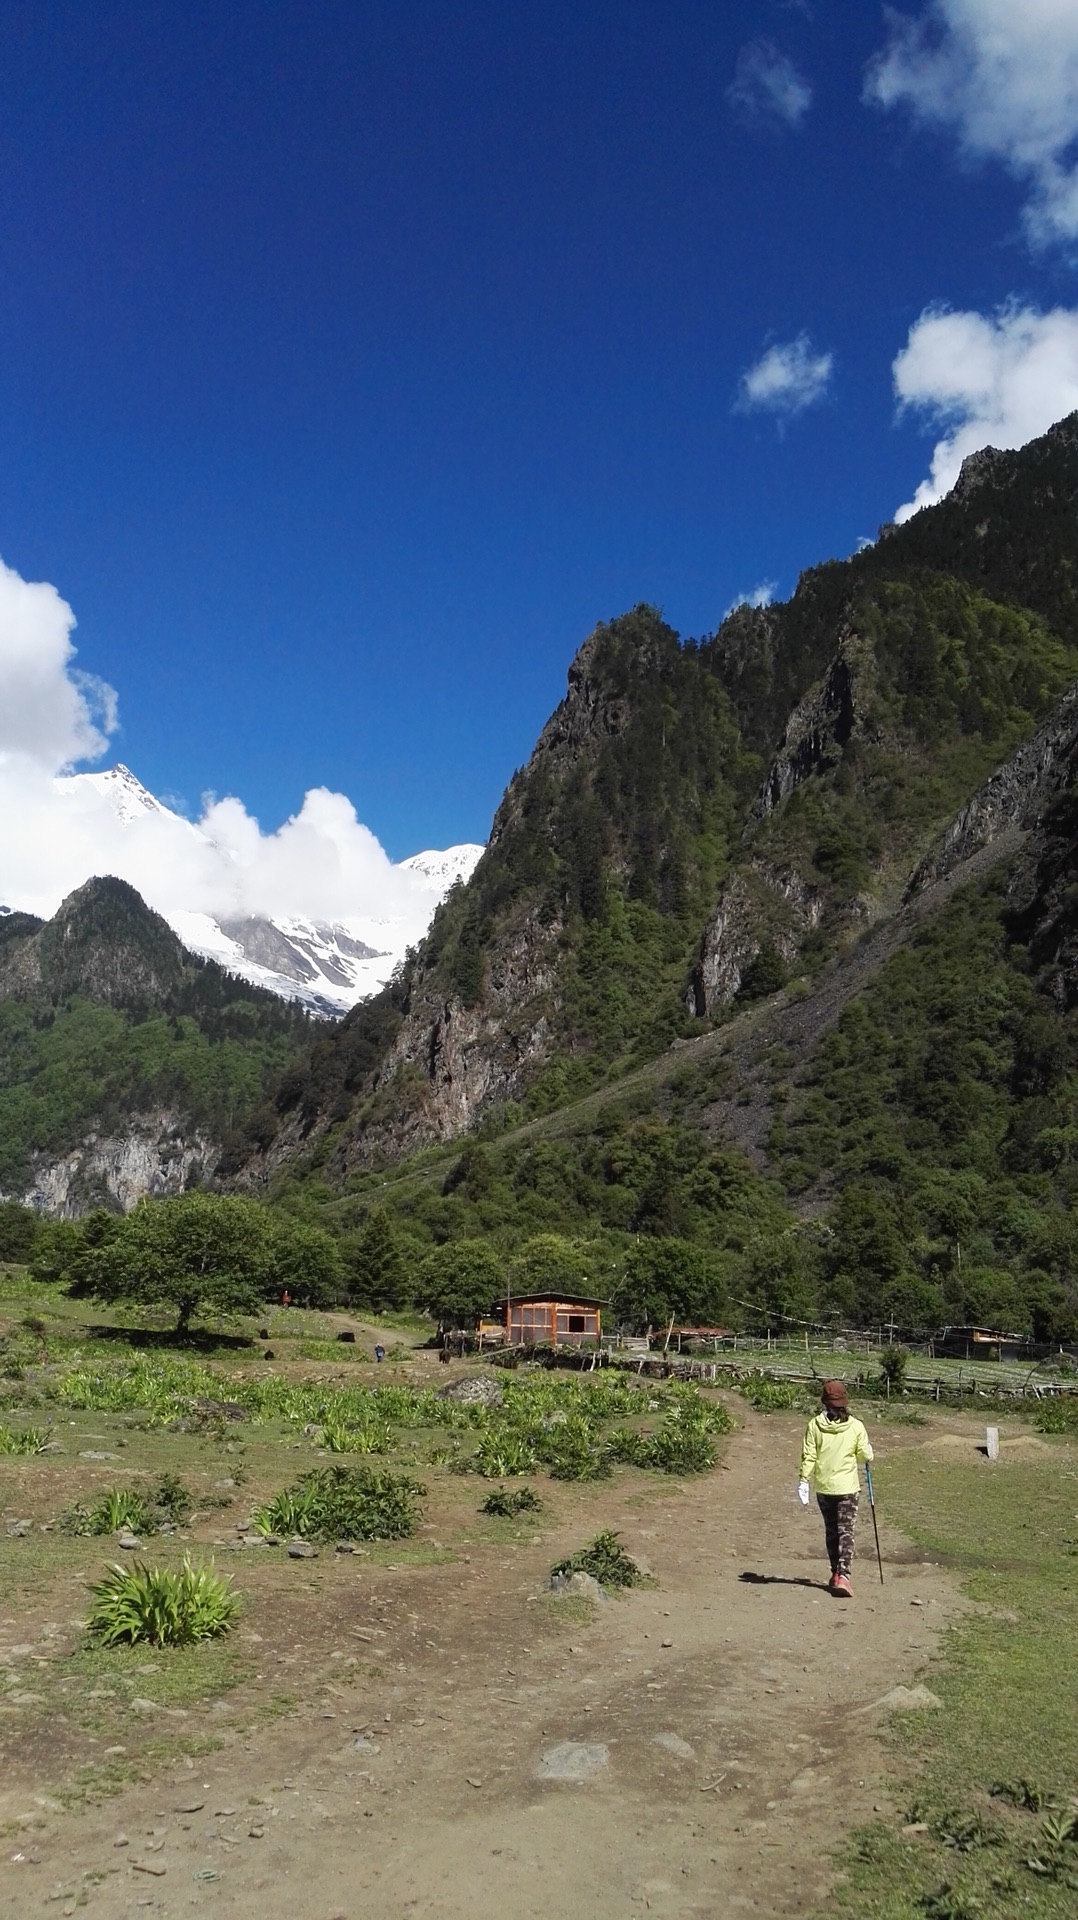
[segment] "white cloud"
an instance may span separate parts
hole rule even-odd
[[[28,583],[0,564],[0,903],[50,917],[64,896],[94,874],[116,874],[132,883],[152,906],[167,916],[182,910],[226,918],[258,913],[329,920],[396,920],[412,939],[422,934],[432,907],[431,886],[393,863],[345,796],[319,787],[308,792],[298,813],[273,832],[264,831],[238,798],[208,799],[197,825],[160,806],[136,804],[125,822],[100,777],[68,773],[74,763],[101,758],[117,722],[114,692],[76,671],[70,636],[75,616],[51,585]]]
[[[74,613],[50,584],[27,582],[0,561],[0,765],[11,756],[28,758],[56,769],[85,758],[98,758],[117,722],[116,696],[109,686],[71,667],[76,653],[69,636],[76,623]]]
[[[742,605],[757,609],[766,608],[773,603],[777,587],[777,581],[767,580],[758,584],[751,592],[738,594],[727,608],[723,616],[724,619]]]
[[[807,334],[803,333],[792,341],[771,346],[741,378],[736,406],[738,411],[764,410],[791,417],[824,397],[833,369],[833,354],[816,353]]]
[[[922,507],[940,500],[955,483],[964,457],[988,445],[1016,449],[1078,407],[1078,311],[1057,308],[1047,313],[1011,304],[992,315],[929,309],[915,324],[893,366],[895,390],[902,408],[915,410],[947,430],[934,449],[930,476],[919,486],[913,500],[899,508],[895,518],[902,522]]]
[[[920,123],[954,129],[963,152],[972,159],[998,159],[1033,189],[1024,217],[1031,240],[1040,244],[1078,241],[1078,7],[1073,0],[933,0],[918,20],[888,9],[890,41],[868,68],[865,98],[885,108],[905,105]]]
[[[727,91],[728,100],[744,118],[792,127],[800,125],[811,104],[813,90],[787,57],[771,41],[759,39],[746,44],[739,52],[734,79]]]

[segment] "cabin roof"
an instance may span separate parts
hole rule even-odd
[[[499,1307],[517,1306],[531,1304],[556,1304],[570,1308],[598,1308],[610,1304],[606,1300],[590,1296],[583,1296],[561,1291],[518,1292],[501,1298],[494,1304]]]

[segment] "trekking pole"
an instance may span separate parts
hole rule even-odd
[[[881,1585],[884,1581],[882,1560],[876,1515],[873,1486],[870,1467],[865,1463],[865,1473],[869,1503],[872,1517]]]

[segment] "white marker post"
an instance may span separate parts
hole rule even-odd
[[[986,1426],[986,1451],[989,1461],[999,1461],[999,1428],[992,1426]]]

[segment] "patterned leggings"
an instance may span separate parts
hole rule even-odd
[[[824,1520],[826,1543],[832,1574],[850,1575],[854,1546],[854,1535],[859,1496],[855,1493],[846,1495],[817,1494],[817,1503]]]

